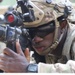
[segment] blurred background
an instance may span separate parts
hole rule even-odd
[[[73,4],[75,8],[75,0],[70,0]]]
[[[70,0],[71,2],[75,2],[75,0]]]
[[[0,6],[11,6],[15,4],[16,2],[16,0],[2,0],[4,1],[0,3]]]
[[[0,14],[4,13],[10,5],[11,6],[12,6],[16,4],[16,0],[3,0],[0,4]]]

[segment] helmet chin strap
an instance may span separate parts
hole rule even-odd
[[[58,39],[59,26],[59,22],[56,20],[55,19],[56,28],[55,29],[55,33],[54,40],[52,44],[53,45],[51,45],[41,54],[44,55],[51,54],[53,50],[55,50],[62,38],[64,34],[63,32],[59,37]]]

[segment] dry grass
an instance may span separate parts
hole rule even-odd
[[[7,10],[8,9],[0,9],[0,14],[4,14]]]

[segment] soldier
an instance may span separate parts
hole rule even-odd
[[[17,53],[13,52],[14,51],[8,48],[5,48],[2,55],[1,53],[0,56],[0,69],[4,71],[5,72],[22,72],[22,73],[24,72],[29,73],[27,72],[34,73],[40,72],[45,73],[43,72],[47,73],[52,72],[58,73],[56,72],[62,73],[75,72],[75,61],[72,60],[75,60],[75,25],[69,23],[69,16],[70,16],[73,9],[71,6],[71,5],[68,0],[63,2],[56,2],[53,0],[32,0],[32,3],[30,0],[29,2],[33,7],[34,12],[35,16],[35,21],[30,23],[26,22],[25,23],[26,28],[29,29],[29,32],[32,39],[32,46],[34,53],[33,57],[34,56],[36,63],[29,63],[30,60],[29,55],[29,50],[30,49],[26,48],[24,54],[22,51],[21,47],[18,40],[16,43],[16,45]]]

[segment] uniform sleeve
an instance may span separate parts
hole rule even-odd
[[[54,64],[50,64],[40,63],[38,65],[38,73],[75,73],[75,61],[71,60],[70,60],[65,64],[58,63]]]
[[[71,46],[70,53],[70,58],[73,60],[75,60],[75,37],[74,39]]]

